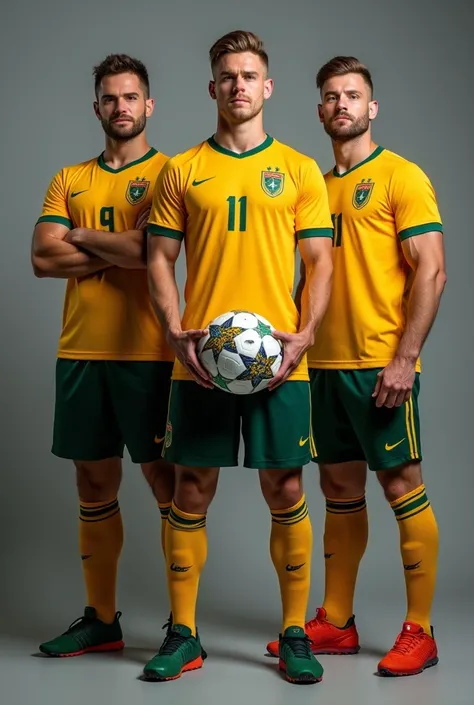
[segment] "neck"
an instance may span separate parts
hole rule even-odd
[[[336,164],[336,170],[339,174],[343,174],[369,157],[377,146],[372,140],[369,131],[358,137],[345,142],[336,141],[332,141],[333,150]]]
[[[143,133],[130,140],[123,141],[113,139],[106,135],[106,146],[103,155],[104,162],[112,168],[117,169],[141,158],[150,150],[150,146],[147,141],[145,134]]]
[[[261,113],[252,119],[246,122],[237,125],[231,124],[219,115],[217,129],[214,138],[219,145],[233,152],[240,154],[251,150],[257,147],[263,143],[267,136],[263,128],[263,121]]]

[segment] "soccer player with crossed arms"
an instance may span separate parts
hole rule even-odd
[[[40,651],[51,656],[76,656],[84,653],[122,649],[124,644],[116,604],[117,569],[123,543],[123,527],[118,497],[121,480],[123,447],[127,447],[133,462],[140,464],[162,512],[162,545],[174,486],[174,466],[160,457],[165,429],[173,353],[156,318],[148,292],[146,265],[145,231],[155,181],[167,158],[148,144],[145,126],[154,109],[147,70],[143,63],[126,55],[110,55],[94,69],[96,98],[93,109],[105,133],[105,149],[100,156],[60,170],[51,181],[33,236],[32,263],[36,276],[67,279],[62,328],[56,365],[56,398],[52,453],[74,461],[79,499],[79,545],[88,602],[83,615],[61,635],[40,645]]]
[[[324,604],[305,627],[315,653],[352,654],[360,649],[353,613],[353,600],[358,568],[367,546],[368,528],[365,492],[367,467],[375,472],[397,521],[406,586],[407,614],[394,646],[377,665],[379,674],[387,676],[413,675],[438,662],[438,654],[429,617],[435,588],[438,547],[438,528],[422,477],[421,464],[422,457],[418,403],[420,384],[420,353],[437,313],[446,278],[441,218],[432,184],[423,171],[415,164],[373,142],[370,129],[378,109],[369,70],[354,57],[335,57],[319,70],[316,81],[321,94],[319,117],[332,141],[336,165],[325,177],[334,225],[334,279],[331,300],[313,346],[308,353],[312,392],[313,430],[317,440],[321,487],[327,501],[324,543],[326,578]],[[276,655],[277,642],[270,643],[267,650]],[[305,285],[304,264],[299,290]]]
[[[245,446],[244,466],[258,469],[262,491],[271,513],[270,551],[280,582],[283,617],[279,648],[280,666],[289,681],[314,683],[321,680],[322,668],[311,653],[304,626],[310,579],[312,531],[301,483],[302,466],[315,454],[310,425],[310,402],[306,356],[329,300],[332,266],[332,226],[323,176],[313,159],[299,153],[264,133],[262,106],[272,93],[273,82],[268,76],[268,58],[260,39],[250,32],[235,31],[219,39],[210,50],[212,74],[209,90],[217,105],[218,121],[216,135],[170,160],[157,181],[149,223],[149,282],[154,305],[177,357],[173,373],[164,457],[176,464],[176,487],[166,535],[166,561],[173,625],[157,655],[144,668],[145,677],[155,680],[173,679],[202,665],[195,615],[199,581],[207,556],[206,513],[216,490],[220,467],[237,466],[241,422]],[[276,328],[285,352],[282,366],[267,390],[243,397],[214,388],[196,353],[196,345],[213,318],[233,309],[252,311],[263,316]],[[174,267],[184,239],[187,260],[186,307],[181,321]],[[292,296],[296,245],[307,267],[306,284],[302,292],[300,317]]]

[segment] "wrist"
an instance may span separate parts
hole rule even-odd
[[[395,358],[400,364],[407,366],[415,366],[420,354],[413,350],[410,351],[402,351],[404,352],[397,351]]]

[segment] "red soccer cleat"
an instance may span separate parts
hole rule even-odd
[[[338,655],[355,654],[360,650],[358,634],[353,617],[350,618],[344,627],[338,627],[330,623],[327,618],[325,609],[321,607],[317,609],[315,617],[306,623],[305,628],[305,632],[311,641],[311,649],[314,654],[323,654]],[[278,656],[278,641],[274,641],[267,644],[267,650],[270,655],[274,656]]]
[[[412,622],[404,622],[401,632],[398,636],[393,647],[378,664],[378,675],[390,677],[415,675],[438,663],[438,653],[436,643],[433,636],[425,633],[420,625]]]

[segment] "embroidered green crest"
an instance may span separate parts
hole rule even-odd
[[[271,197],[275,197],[279,195],[283,192],[284,188],[285,175],[279,171],[278,167],[273,171],[270,166],[267,170],[261,172],[261,187],[266,194]]]
[[[369,202],[372,191],[375,184],[369,179],[362,179],[362,181],[356,185],[353,195],[352,203],[353,207],[359,210],[365,206]]]
[[[150,182],[144,179],[136,178],[138,179],[129,182],[127,187],[126,196],[127,201],[132,205],[136,205],[143,202],[145,199],[149,190]]]

